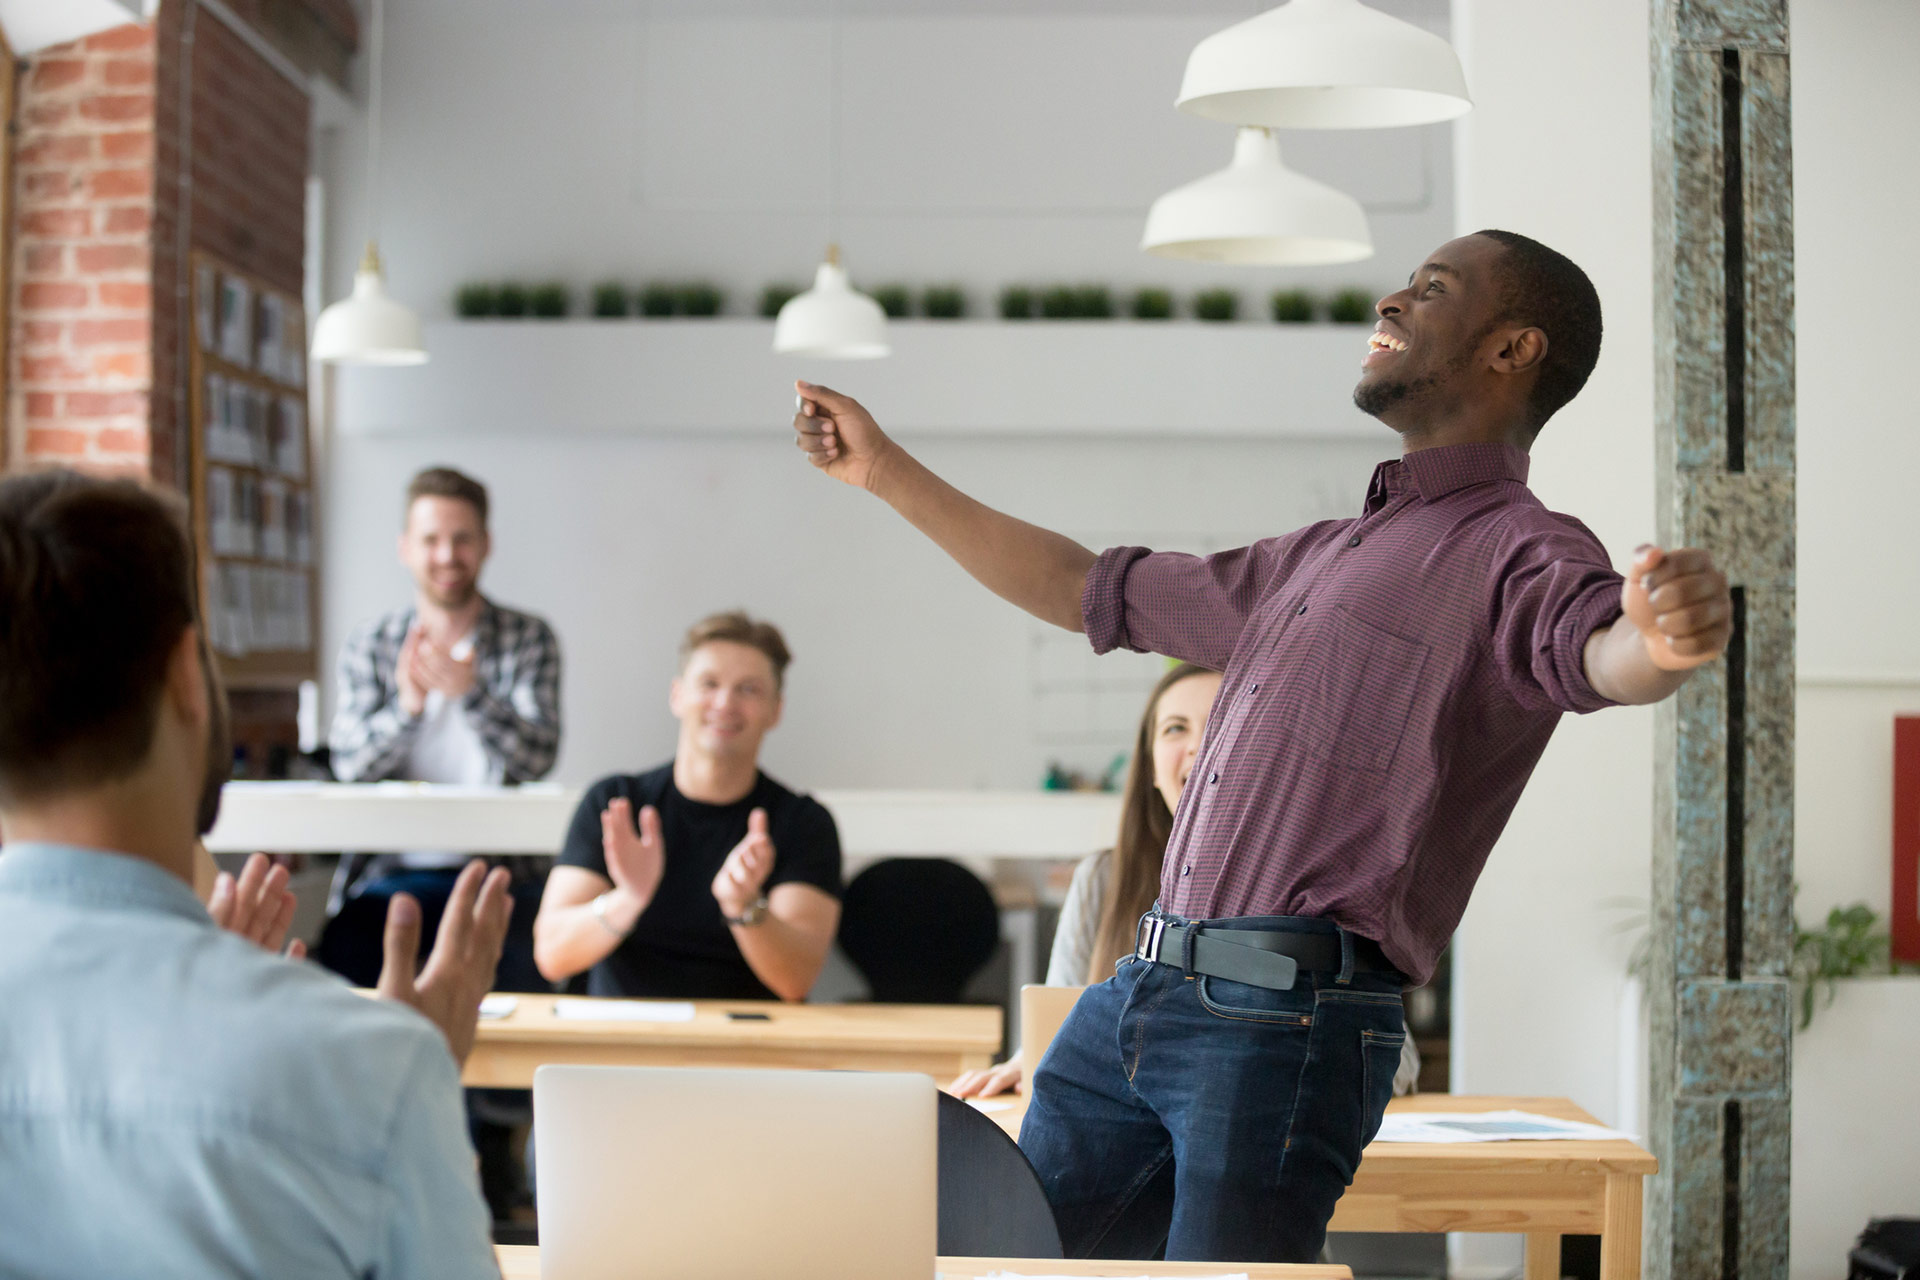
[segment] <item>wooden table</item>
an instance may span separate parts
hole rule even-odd
[[[867,1004],[817,1005],[746,1001],[694,1001],[695,1017],[687,1022],[586,1021],[554,1017],[555,996],[519,994],[514,1012],[503,1019],[482,1019],[462,1079],[470,1087],[530,1087],[534,1070],[544,1064],[789,1068],[923,1072],[944,1083],[963,1071],[988,1065],[1002,1042],[1002,1012],[994,1007]],[[766,1019],[734,1020],[731,1013],[763,1014]]]
[[[1097,1261],[1072,1261],[1002,1258],[942,1257],[935,1260],[938,1274],[946,1280],[970,1280],[998,1271],[1011,1271],[1027,1275],[1090,1277],[1167,1276],[1214,1276],[1245,1273],[1252,1280],[1351,1280],[1351,1271],[1344,1265]],[[501,1245],[496,1248],[504,1280],[540,1280],[537,1246]],[[911,1276],[901,1280],[919,1280]]]
[[[1366,1148],[1354,1181],[1336,1207],[1330,1230],[1376,1232],[1495,1232],[1527,1235],[1525,1280],[1559,1280],[1561,1234],[1598,1234],[1601,1238],[1601,1280],[1639,1280],[1641,1259],[1642,1179],[1658,1171],[1657,1158],[1633,1141],[1519,1141],[1460,1144],[1373,1143]],[[1390,1101],[1388,1111],[1468,1111],[1523,1110],[1567,1120],[1597,1123],[1587,1112],[1561,1098],[1421,1094]],[[1017,1138],[1028,1096],[1020,1094],[997,1099],[1016,1104],[988,1115]]]

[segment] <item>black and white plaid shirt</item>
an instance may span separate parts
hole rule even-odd
[[[461,702],[467,716],[504,781],[510,784],[538,780],[552,769],[558,750],[561,726],[559,700],[560,656],[557,638],[543,618],[497,606],[487,601],[473,629],[475,684]],[[337,707],[329,736],[334,777],[346,782],[371,782],[399,776],[423,719],[408,715],[400,705],[396,675],[398,656],[416,615],[412,608],[384,615],[356,629],[345,644],[338,664]]]

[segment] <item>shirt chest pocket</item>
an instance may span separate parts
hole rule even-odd
[[[1429,646],[1378,628],[1337,607],[1326,607],[1305,637],[1304,703],[1301,727],[1313,758],[1332,766],[1383,773],[1392,766],[1429,660]]]

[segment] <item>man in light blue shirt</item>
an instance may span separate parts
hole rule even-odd
[[[395,897],[379,1000],[366,1000],[317,967],[276,956],[217,926],[189,889],[195,834],[210,828],[228,753],[223,697],[203,646],[193,598],[193,554],[177,504],[135,484],[50,472],[0,481],[0,1048],[0,1275],[47,1277],[497,1277],[458,1090],[458,1062],[471,1046],[478,999],[490,983],[509,912],[504,871],[484,880],[477,863],[461,878],[427,967],[415,975],[419,904]]]

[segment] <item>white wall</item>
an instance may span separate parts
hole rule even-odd
[[[1456,185],[1461,230],[1498,226],[1534,236],[1569,255],[1589,273],[1602,297],[1606,329],[1601,358],[1587,389],[1546,427],[1533,452],[1532,486],[1549,506],[1577,515],[1593,529],[1619,564],[1654,534],[1649,79],[1646,5],[1543,5],[1527,0],[1458,0],[1454,33],[1477,105],[1457,126]],[[1650,871],[1652,759],[1651,711],[1622,709],[1564,719],[1491,859],[1456,939],[1453,1088],[1465,1092],[1564,1095],[1606,1121],[1617,1117],[1616,1010],[1627,948],[1609,899],[1647,895]],[[1461,1270],[1507,1271],[1519,1264],[1518,1237],[1456,1237],[1453,1257]]]

